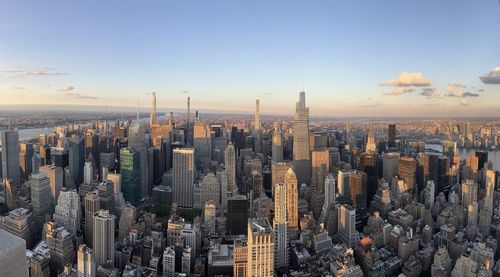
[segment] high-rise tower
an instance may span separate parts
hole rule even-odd
[[[9,130],[1,132],[0,140],[2,147],[2,174],[4,179],[11,180],[11,184],[15,187],[20,186],[20,169],[19,156],[20,152],[19,143],[19,136],[18,131]]]
[[[294,170],[297,175],[297,177],[299,184],[305,183],[308,184],[310,183],[310,166],[309,139],[309,109],[306,105],[305,100],[305,93],[303,90],[300,94],[299,100],[296,104],[296,111],[294,119],[294,125],[293,129],[294,133],[293,142],[293,154]]]
[[[296,175],[291,168],[287,170],[285,175],[284,182],[286,188],[287,198],[286,196],[287,202],[287,218],[288,226],[292,229],[298,229],[298,184]]]
[[[93,218],[94,222],[93,230],[94,240],[93,238],[94,245],[95,261],[97,265],[101,265],[111,261],[111,264],[114,264],[114,249],[115,227],[115,216],[109,213],[109,211],[101,209],[95,214]]]
[[[156,118],[156,93],[154,92],[152,92],[152,109],[150,115],[150,127],[151,127],[157,123]]]
[[[267,218],[250,218],[248,225],[247,261],[247,277],[270,277],[274,276],[274,244],[272,238],[273,236],[272,229]]]
[[[255,130],[260,130],[260,100],[258,99],[256,99],[256,104],[255,117],[254,126]]]
[[[183,148],[181,149],[174,149],[173,153],[172,194],[172,201],[177,204],[181,207],[191,208],[193,205],[193,188],[195,173],[196,172],[194,160],[195,151],[191,148]]]
[[[287,198],[286,185],[283,183],[275,184],[275,197],[274,201],[275,209],[275,214],[273,222],[273,228],[275,256],[275,268],[287,268],[289,264],[289,251],[288,244],[289,246],[287,215]]]

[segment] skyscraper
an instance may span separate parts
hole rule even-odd
[[[152,92],[152,109],[150,115],[150,127],[152,127],[157,123],[156,118],[156,93],[154,92]]]
[[[298,228],[298,183],[297,178],[293,170],[294,169],[289,168],[285,174],[284,183],[286,187],[287,197],[286,196],[287,202],[286,200],[287,206],[287,219],[288,225],[294,233]],[[294,237],[293,233],[290,237]]]
[[[133,149],[123,148],[120,151],[120,163],[121,185],[121,190],[123,194],[124,199],[134,205],[139,205],[140,201],[141,192],[140,181],[140,174],[141,176],[140,168],[139,153]]]
[[[35,224],[35,228],[36,232],[41,232],[44,223],[47,215],[51,215],[50,214],[52,210],[51,203],[51,196],[50,183],[49,179],[46,174],[42,173],[36,173],[31,175],[30,179],[31,183],[31,201],[33,209],[33,215]]]
[[[367,141],[365,149],[366,152],[370,152],[371,153],[376,152],[376,144],[374,134],[372,128],[370,128],[368,132],[367,139]]]
[[[73,248],[73,237],[64,227],[58,226],[54,221],[50,221],[46,223],[46,241],[50,251],[50,268],[51,272],[62,272],[65,265],[68,264],[73,264],[75,257],[75,252]]]
[[[51,165],[39,167],[39,172],[43,173],[47,175],[49,179],[51,191],[51,204],[54,208],[55,206],[61,190],[63,186],[63,171],[61,167],[59,167]]]
[[[351,170],[349,176],[349,180],[350,198],[351,204],[356,210],[357,220],[356,218],[356,223],[359,227],[366,216],[367,210],[367,179],[365,173],[357,170]]]
[[[394,124],[389,124],[388,129],[388,148],[395,148],[396,146],[395,139],[396,141],[396,125]]]
[[[273,222],[273,232],[274,249],[275,268],[287,268],[289,265],[289,247],[288,249],[289,241],[288,234],[287,211],[287,198],[286,185],[283,183],[275,184],[275,195],[274,200],[275,210],[275,214]]]
[[[21,238],[1,229],[0,230],[0,241],[3,243],[0,243],[0,268],[3,274],[10,276],[26,276],[27,271],[26,254],[26,242]]]
[[[81,185],[83,181],[83,175],[82,173],[85,161],[85,148],[84,141],[82,137],[78,137],[74,136],[69,141],[69,168],[75,184],[77,186]]]
[[[293,142],[293,154],[294,170],[297,175],[297,177],[299,184],[305,183],[308,184],[310,183],[310,166],[309,139],[309,109],[306,105],[305,100],[305,92],[300,92],[300,96],[299,100],[296,104],[296,111],[294,119],[294,125],[293,129],[294,133]]]
[[[94,245],[93,241],[94,237],[93,233],[94,231],[94,214],[98,212],[100,208],[100,200],[97,191],[93,191],[86,194],[84,199],[85,217],[85,243],[91,247],[95,246]]]
[[[193,130],[193,145],[196,152],[196,162],[197,166],[204,168],[208,168],[210,165],[212,152],[211,133],[210,128],[208,124],[204,122],[197,121],[194,125]]]
[[[356,232],[355,228],[356,224],[356,209],[350,206],[346,205],[341,205],[340,210],[338,214],[338,235],[339,239],[349,247],[354,247],[356,244]]]
[[[336,182],[335,175],[333,174],[328,174],[326,178],[325,179],[325,205],[328,209],[333,206],[335,205],[336,186]]]
[[[175,275],[175,263],[176,265],[175,256],[175,251],[173,247],[166,247],[163,253],[163,276],[166,277],[174,277]]]
[[[245,229],[248,223],[248,202],[246,196],[242,195],[234,195],[228,199],[227,220],[226,227],[227,225],[227,232],[231,235],[241,235],[245,233]]]
[[[128,204],[123,208],[119,221],[119,239],[121,239],[125,238],[128,234],[137,217],[137,211],[135,207],[132,205]]]
[[[97,265],[101,265],[106,263],[109,261],[114,265],[114,252],[115,230],[115,216],[109,213],[109,211],[101,209],[95,214],[93,218],[94,222],[93,230],[94,240],[93,238],[94,245],[95,261]]]
[[[81,216],[81,210],[80,199],[78,194],[75,189],[70,191],[61,191],[59,196],[57,205],[55,208],[55,212],[53,217],[56,223],[60,226],[64,226],[66,230],[74,236],[76,236],[77,232],[80,228]]]
[[[413,190],[415,186],[416,180],[416,175],[417,163],[415,159],[410,157],[402,157],[399,159],[398,168],[398,173],[399,177],[403,179],[408,189]]]
[[[274,277],[274,243],[272,239],[273,236],[273,232],[268,220],[264,218],[249,218],[248,228],[247,257],[247,277]]]
[[[77,257],[77,263],[78,277],[95,277],[96,275],[96,268],[95,257],[93,249],[84,244],[80,244],[78,248]]]
[[[278,122],[274,122],[274,127],[272,139],[272,161],[275,162],[279,162],[283,161],[283,136],[280,124]]]
[[[247,242],[245,238],[245,236],[243,236],[235,238],[234,242],[233,253],[234,260],[233,271],[233,276],[236,277],[246,277],[247,263],[248,257],[247,259],[248,251]]]
[[[325,179],[329,171],[329,153],[327,148],[322,150],[316,150],[312,151],[312,172],[311,187],[313,190],[317,190],[322,193],[324,192],[324,185]]]
[[[287,173],[288,169],[290,169],[294,166],[290,163],[284,162],[272,162],[271,167],[271,176],[272,192],[274,196],[274,186],[275,184],[284,182],[286,173]]]
[[[20,151],[19,158],[21,171],[23,179],[25,180],[28,178],[32,171],[33,167],[33,154],[34,156],[33,145],[30,143],[24,143],[20,144]]]
[[[181,149],[174,149],[173,154],[173,165],[172,198],[174,203],[177,203],[179,207],[184,207],[189,208],[193,206],[193,191],[194,179],[196,171],[194,160],[195,151],[191,148],[183,148]]]
[[[227,174],[228,182],[228,190],[234,193],[238,190],[236,183],[236,155],[234,145],[230,142],[224,151],[224,157],[225,169]]]
[[[9,130],[1,132],[0,136],[2,148],[2,173],[3,179],[11,180],[11,184],[14,188],[20,186],[20,169],[19,156],[20,152],[19,143],[19,136],[18,131]]]
[[[254,126],[255,130],[260,130],[261,127],[260,122],[260,100],[258,99],[256,99],[256,108],[255,113]]]
[[[27,248],[31,248],[32,238],[32,222],[33,224],[32,214],[29,210],[22,208],[19,208],[12,210],[5,216],[0,216],[0,228],[25,240]]]

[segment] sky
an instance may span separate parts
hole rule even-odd
[[[252,112],[256,99],[260,98],[262,114],[293,114],[300,90],[306,91],[306,102],[313,116],[500,116],[500,0],[433,0],[403,1],[399,0],[329,1],[259,1],[193,1],[189,0],[169,1],[45,1],[0,1],[0,105],[99,105],[135,107],[151,105],[150,92],[156,91],[159,110],[163,112],[184,107],[187,96],[191,97],[192,108],[202,110]]]

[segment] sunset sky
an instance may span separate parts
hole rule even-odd
[[[500,1],[494,0],[351,1],[233,1],[37,1],[28,1],[1,1],[0,6],[0,105],[39,104],[64,105],[102,105],[136,107],[138,96],[143,107],[150,104],[149,92],[156,91],[160,111],[184,107],[186,97],[191,96],[193,109],[251,112],[256,98],[261,99],[261,112],[265,114],[292,114],[301,89],[306,90],[306,101],[313,116],[500,116]]]

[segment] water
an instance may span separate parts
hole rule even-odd
[[[488,153],[488,160],[491,161],[495,170],[500,170],[500,151],[498,150],[496,151],[487,151]],[[474,149],[467,149],[463,148],[457,150],[459,155],[462,161],[463,160],[467,158],[467,157],[471,155],[475,155],[476,150]],[[442,153],[443,147],[442,149],[442,145],[436,144],[426,144],[426,148],[428,148]]]

